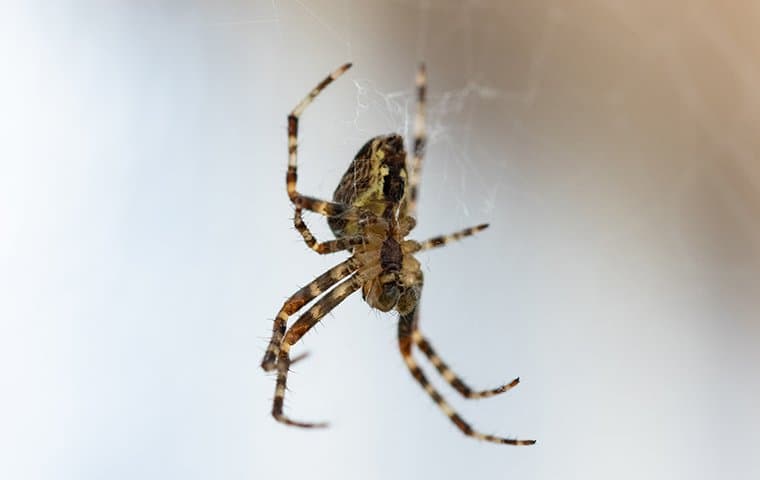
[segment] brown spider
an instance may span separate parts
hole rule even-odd
[[[278,422],[301,427],[325,427],[326,423],[310,423],[291,420],[282,413],[289,366],[302,357],[290,358],[290,348],[325,315],[355,291],[361,289],[365,301],[372,307],[384,312],[394,309],[399,312],[398,343],[401,354],[412,375],[438,406],[464,434],[486,441],[515,445],[532,445],[535,441],[502,438],[477,432],[455,412],[428,380],[412,356],[412,346],[417,346],[449,384],[467,399],[484,398],[505,392],[519,383],[519,378],[492,390],[474,391],[455,375],[436,353],[418,328],[419,304],[423,280],[419,262],[413,257],[414,253],[441,246],[485,229],[489,225],[483,224],[421,242],[404,239],[416,225],[415,214],[421,165],[426,142],[425,123],[426,75],[424,65],[420,65],[416,78],[417,103],[411,171],[407,173],[406,154],[402,137],[395,134],[373,137],[359,151],[333,194],[333,202],[302,195],[296,190],[297,172],[297,135],[299,118],[306,108],[323,89],[350,68],[350,63],[342,66],[319,83],[295,108],[288,117],[288,141],[289,159],[286,180],[288,196],[295,206],[294,225],[310,248],[322,255],[346,250],[352,254],[349,258],[324,273],[291,296],[284,304],[274,321],[272,337],[261,364],[265,371],[278,371],[272,414]],[[336,239],[318,243],[302,219],[303,208],[325,216]],[[289,329],[287,318],[324,293]]]

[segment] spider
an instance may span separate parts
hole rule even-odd
[[[464,397],[469,399],[486,398],[508,391],[519,383],[518,378],[493,390],[476,391],[465,384],[438,355],[418,327],[420,297],[423,284],[423,275],[414,253],[442,246],[484,230],[488,225],[482,224],[447,235],[437,236],[421,242],[405,238],[416,225],[415,217],[421,166],[426,143],[425,118],[426,74],[424,64],[420,65],[416,77],[417,106],[415,118],[411,170],[407,170],[407,155],[402,137],[396,134],[383,135],[372,138],[359,150],[329,201],[303,195],[296,190],[299,118],[321,91],[350,68],[348,62],[323,79],[288,115],[288,144],[289,158],[286,179],[287,194],[294,205],[294,225],[308,247],[322,255],[346,250],[352,256],[322,274],[288,298],[274,320],[272,337],[261,363],[263,370],[278,372],[272,414],[277,421],[289,425],[308,428],[325,427],[327,423],[312,423],[292,420],[282,412],[290,365],[306,356],[290,357],[291,347],[329,312],[354,292],[361,289],[364,300],[372,307],[384,312],[395,309],[398,313],[398,347],[409,372],[449,419],[466,435],[485,441],[514,445],[532,445],[536,441],[504,438],[478,432],[457,414],[428,380],[411,353],[416,345],[447,382]],[[304,209],[326,217],[335,239],[319,243],[301,217]],[[322,295],[291,327],[287,328],[288,318]]]

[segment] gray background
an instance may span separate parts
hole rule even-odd
[[[272,1],[234,2],[27,2],[0,6],[0,389],[0,478],[40,479],[515,478],[755,479],[760,473],[760,320],[760,142],[756,127],[760,118],[760,11],[757,2],[562,2]],[[462,415],[485,432],[540,440],[536,447],[518,448],[480,443],[461,436],[413,381],[396,350],[394,316],[371,311],[358,295],[347,300],[295,349],[313,354],[292,375],[286,411],[299,419],[333,421],[327,431],[301,431],[276,424],[269,415],[275,379],[258,369],[272,320],[285,297],[345,256],[319,257],[307,250],[294,230],[285,190],[286,112],[330,70],[351,59],[356,66],[306,112],[302,126],[300,190],[327,197],[360,144],[376,133],[409,132],[414,69],[420,58],[429,64],[431,137],[421,194],[418,240],[489,220],[492,229],[448,248],[420,255],[426,277],[421,323],[444,358],[474,386],[490,387],[519,375],[524,383],[503,397],[466,403],[441,386]],[[313,214],[307,219],[325,239],[329,230]]]

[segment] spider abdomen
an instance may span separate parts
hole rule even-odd
[[[406,196],[407,173],[406,168],[406,154],[402,137],[396,134],[391,134],[374,137],[360,149],[344,174],[333,195],[334,202],[352,206],[356,208],[369,210],[374,216],[382,216],[389,205],[399,205]],[[356,220],[330,216],[328,223],[335,236],[340,237],[360,234],[360,229]]]

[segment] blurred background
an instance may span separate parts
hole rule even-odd
[[[0,478],[8,479],[156,479],[417,478],[756,479],[760,474],[760,134],[760,8],[756,2],[677,1],[673,2],[447,1],[252,0],[248,1],[110,1],[6,2],[0,9]],[[299,190],[327,198],[358,148],[374,134],[410,131],[414,73],[419,59],[428,62],[430,143],[422,181],[417,240],[487,221],[492,227],[474,238],[420,256],[426,279],[420,324],[444,359],[476,388],[491,387],[520,375],[522,384],[504,396],[465,402],[439,381],[443,393],[471,424],[488,433],[539,440],[532,448],[484,444],[460,435],[410,377],[397,351],[394,316],[371,311],[358,294],[337,308],[293,350],[312,353],[291,375],[285,411],[297,419],[332,421],[325,432],[282,427],[269,416],[275,379],[258,368],[275,314],[288,295],[346,256],[319,257],[307,249],[292,226],[292,209],[285,194],[286,113],[328,72],[350,59],[355,66],[306,110],[301,129]],[[313,215],[306,218],[323,239],[330,238],[324,220]]]

